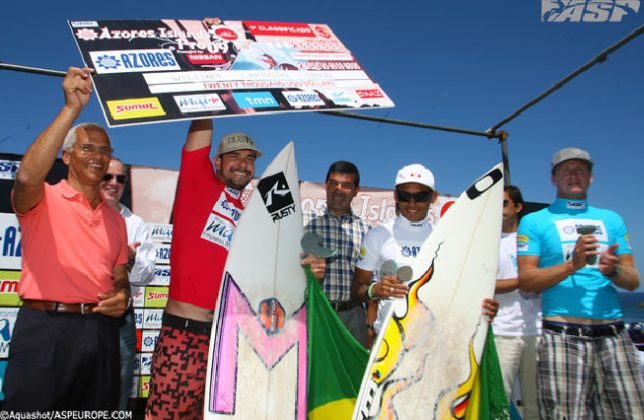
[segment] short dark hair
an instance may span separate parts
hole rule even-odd
[[[507,192],[509,197],[510,197],[515,204],[524,204],[524,202],[521,191],[520,190],[517,186],[511,185],[507,185],[505,186],[504,187],[504,192]]]
[[[522,210],[518,213],[518,217],[521,218],[525,210],[525,204],[520,190],[517,186],[511,185],[505,185],[504,188],[504,192],[506,192],[511,200],[516,204],[520,204],[523,206]]]
[[[354,176],[354,183],[356,188],[359,187],[360,180],[360,176],[358,168],[352,162],[339,160],[335,162],[330,165],[326,175],[325,183],[328,182],[331,173],[349,174]]]

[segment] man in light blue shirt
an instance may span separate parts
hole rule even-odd
[[[589,152],[576,148],[566,148],[555,153],[552,159],[552,182],[557,190],[557,200],[546,209],[525,216],[520,222],[517,239],[520,288],[527,292],[542,292],[543,332],[539,350],[538,375],[538,396],[541,419],[614,418],[644,418],[644,390],[634,346],[625,330],[616,287],[634,291],[639,286],[640,276],[635,266],[626,228],[620,216],[612,211],[588,206],[587,193],[593,180],[592,171],[593,164]]]

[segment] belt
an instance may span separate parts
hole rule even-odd
[[[352,301],[347,301],[343,302],[330,302],[331,307],[337,312],[339,312],[348,310],[352,309],[358,305],[356,302]]]
[[[572,335],[580,337],[592,337],[590,338],[598,337],[615,336],[622,332],[625,327],[623,321],[610,324],[589,325],[581,324],[575,324],[561,323],[549,321],[543,321],[542,325],[543,329],[567,335]]]
[[[166,326],[184,331],[190,332],[195,334],[204,335],[210,337],[211,332],[212,324],[211,322],[201,321],[185,318],[174,315],[167,313],[163,314],[162,326]]]
[[[25,299],[22,306],[26,308],[51,312],[72,313],[87,315],[88,314],[93,314],[92,310],[99,305],[96,303],[65,303],[42,300]]]

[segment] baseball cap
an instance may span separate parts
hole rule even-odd
[[[559,164],[567,160],[573,159],[577,159],[587,161],[592,168],[593,163],[590,154],[586,151],[579,148],[572,147],[568,147],[560,150],[555,153],[552,157],[551,162],[551,167],[553,168]]]
[[[255,142],[251,137],[244,133],[238,132],[226,134],[222,137],[222,139],[217,150],[217,157],[223,154],[229,153],[234,151],[247,149],[248,150],[252,150],[256,152],[258,157],[262,155],[261,151],[256,147]]]
[[[420,164],[410,164],[400,169],[397,174],[395,184],[396,186],[407,183],[417,183],[429,187],[430,189],[435,190],[435,180],[431,171]]]

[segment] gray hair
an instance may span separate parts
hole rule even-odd
[[[74,126],[69,130],[65,138],[63,145],[63,150],[70,151],[76,143],[77,137],[77,130],[82,128],[83,129],[96,129],[104,132],[107,137],[111,141],[105,129],[100,125],[95,123],[89,122],[84,122],[86,123],[81,123]]]

